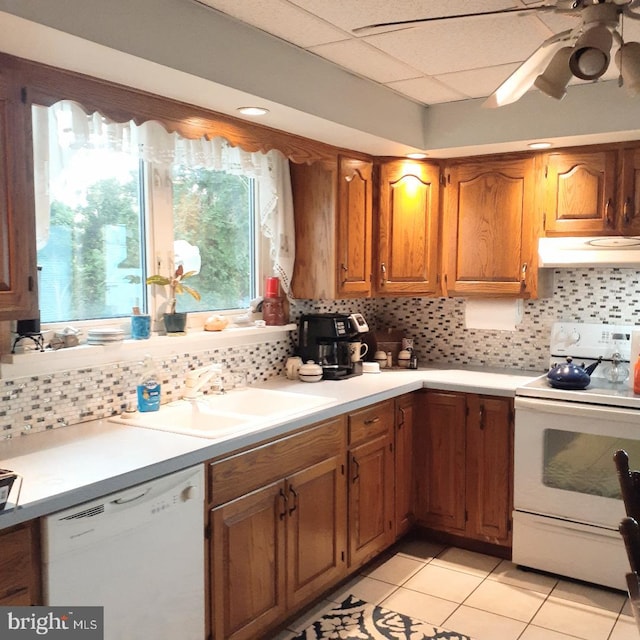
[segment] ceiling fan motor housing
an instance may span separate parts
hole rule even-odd
[[[615,3],[604,2],[586,6],[582,9],[583,27],[582,33],[577,40],[574,47],[574,51],[569,60],[569,66],[573,75],[584,80],[595,80],[603,75],[607,71],[610,61],[610,53],[613,42],[612,31],[617,28],[620,9]]]

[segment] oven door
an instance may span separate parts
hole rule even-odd
[[[640,464],[640,411],[580,403],[555,401],[518,397],[515,401],[514,486],[514,509],[519,511],[617,530],[624,513],[613,456],[617,449],[625,449],[629,454],[632,466]]]

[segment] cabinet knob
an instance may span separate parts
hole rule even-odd
[[[526,289],[526,278],[528,267],[528,263],[524,262],[522,266],[521,271],[521,287],[522,289]]]
[[[385,285],[387,280],[386,277],[386,266],[384,262],[382,263],[381,264],[381,271],[382,275],[381,284],[383,286]]]

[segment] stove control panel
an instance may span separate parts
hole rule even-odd
[[[633,327],[628,325],[590,324],[566,322],[557,322],[553,324],[550,341],[550,351],[551,359],[555,361],[570,356],[574,358],[594,361],[600,358],[607,361],[616,360],[629,363],[631,347],[631,334]]]

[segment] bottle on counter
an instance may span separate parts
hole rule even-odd
[[[138,411],[145,412],[158,411],[160,407],[161,391],[161,385],[159,376],[157,372],[151,356],[147,355],[144,360],[144,365],[143,372],[139,380],[137,387],[137,401]]]
[[[633,390],[634,394],[640,394],[640,355],[635,363],[633,375]]]

